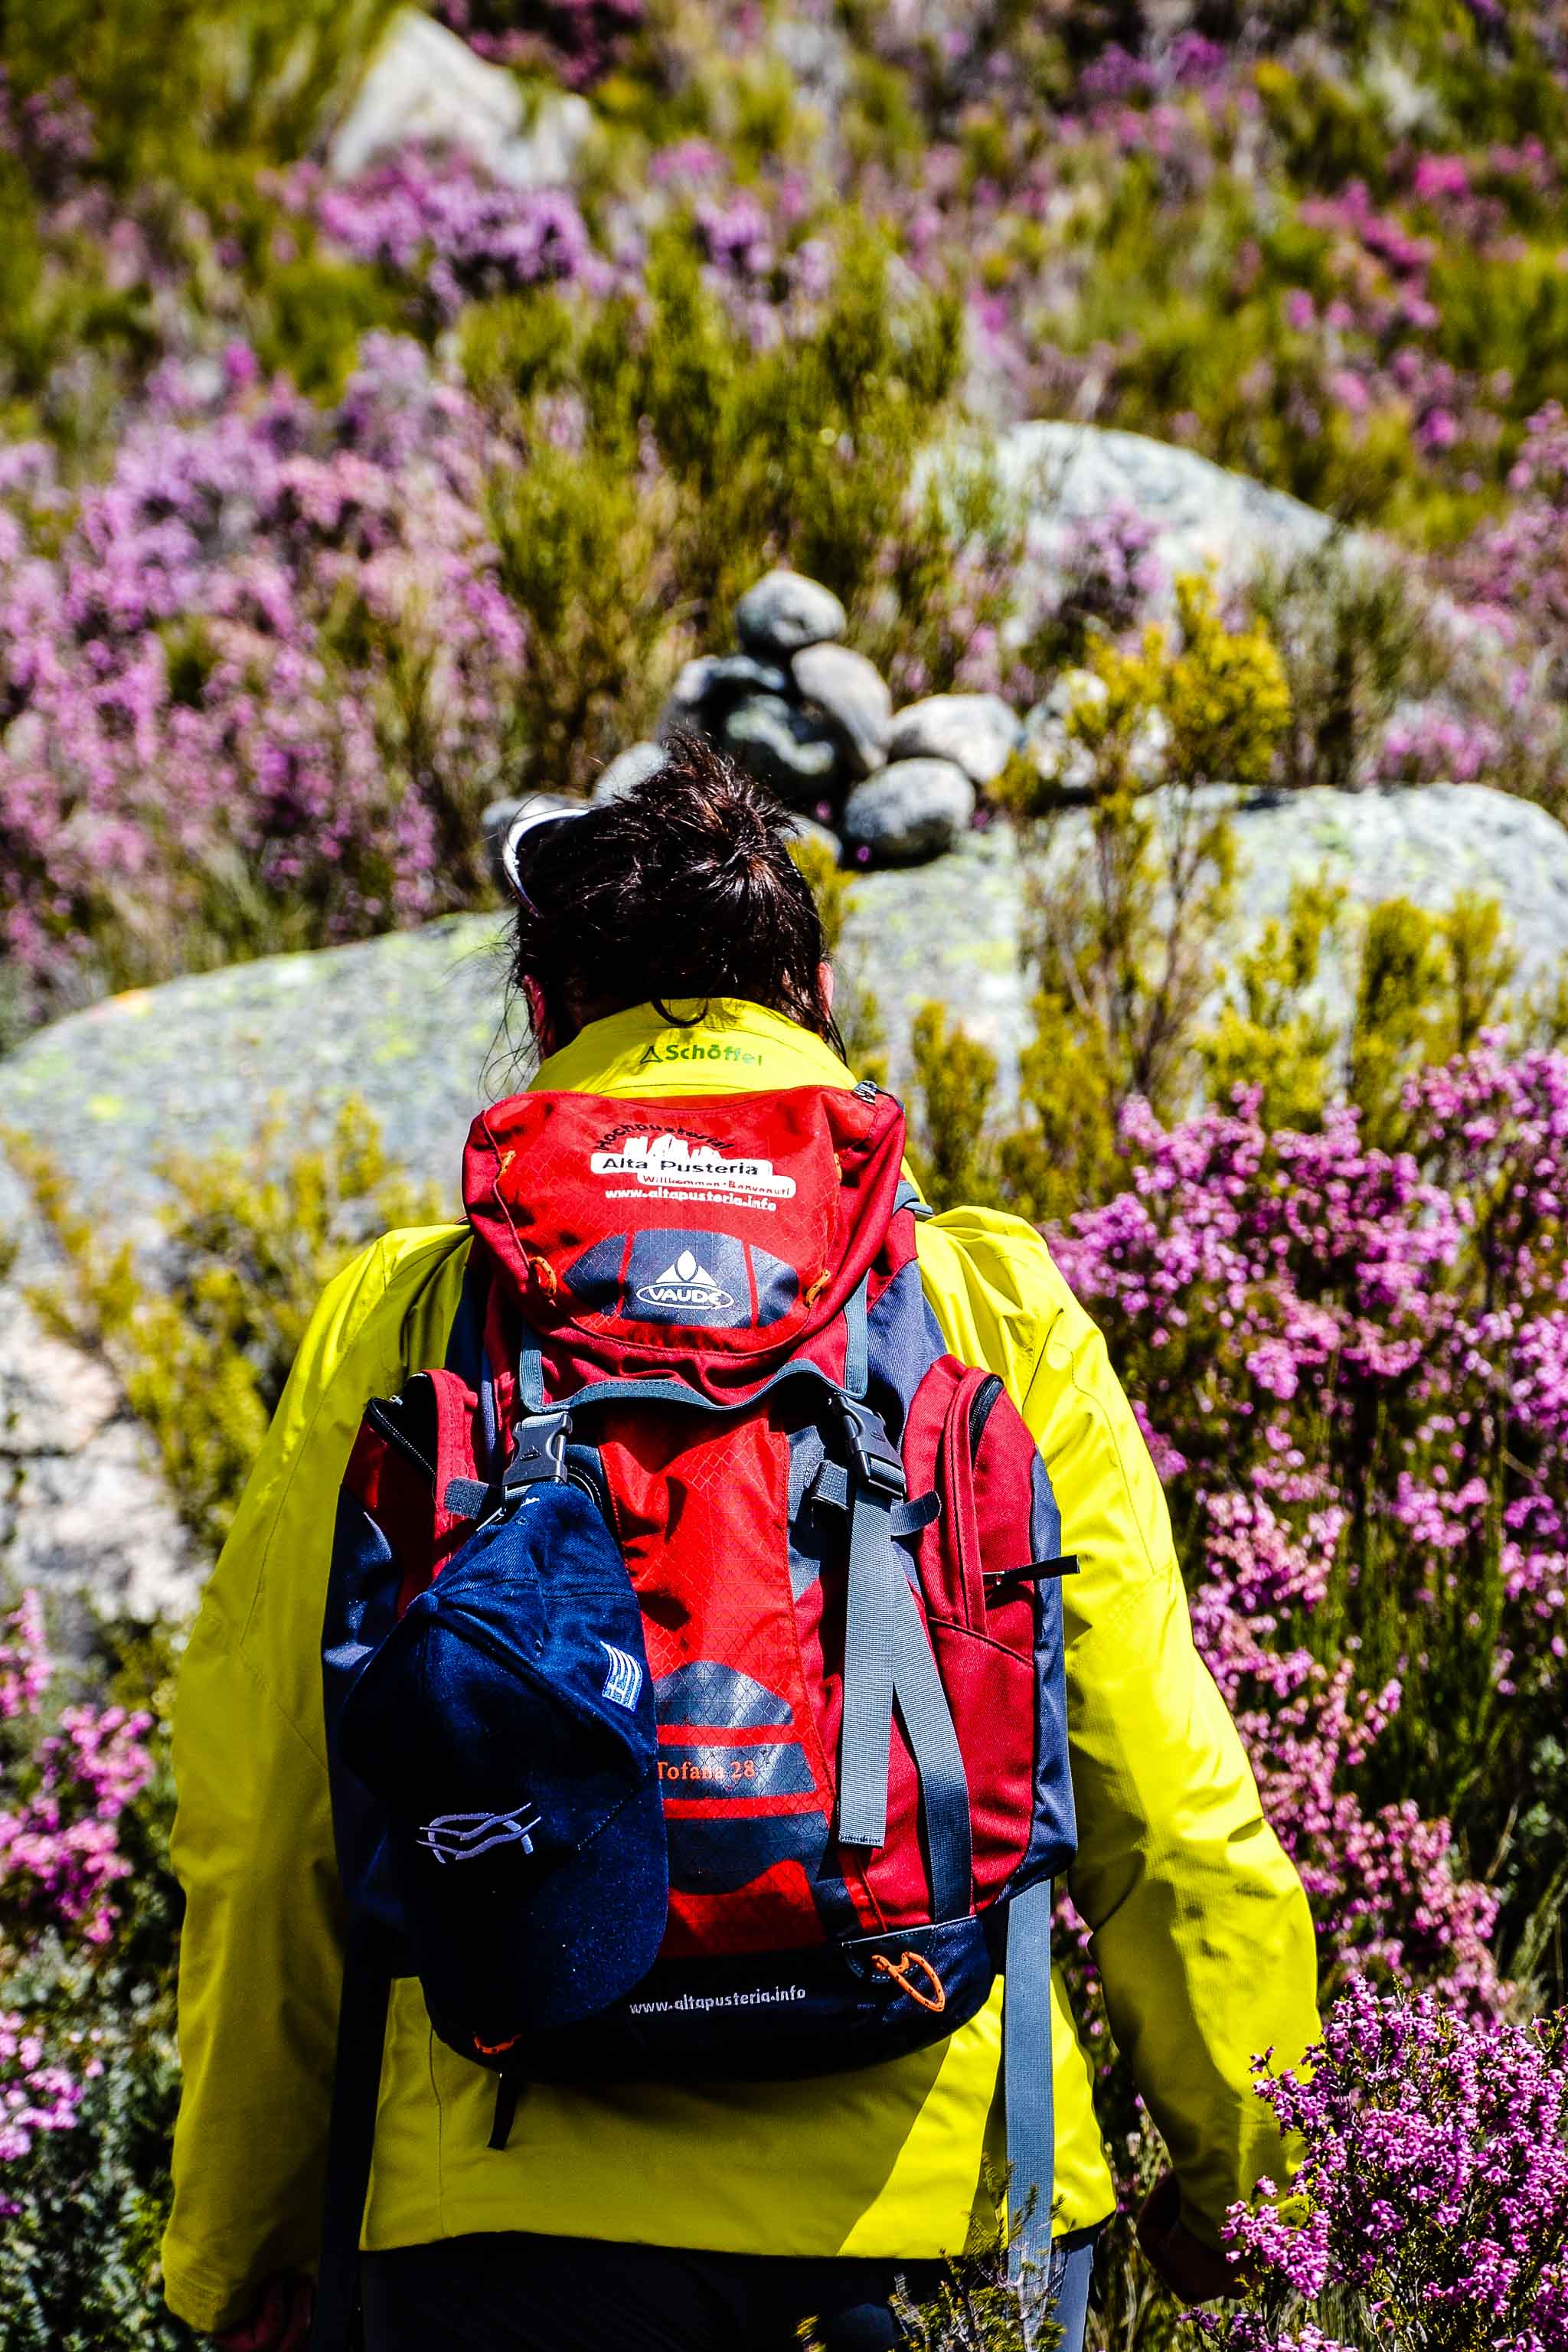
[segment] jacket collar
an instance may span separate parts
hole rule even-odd
[[[650,1003],[631,1007],[586,1025],[572,1042],[542,1063],[528,1089],[645,1097],[773,1090],[801,1086],[853,1087],[853,1075],[826,1043],[783,1014],[742,998],[678,1002],[670,1007],[681,1024],[673,1026]]]

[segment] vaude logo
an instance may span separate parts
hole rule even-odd
[[[772,1199],[793,1199],[796,1190],[795,1179],[775,1173],[771,1160],[743,1156],[726,1157],[715,1144],[667,1132],[657,1135],[627,1135],[616,1138],[613,1146],[594,1151],[589,1161],[592,1172],[602,1177],[635,1180],[638,1185],[653,1188],[683,1188],[700,1192]]]
[[[433,1854],[438,1864],[469,1862],[504,1844],[519,1844],[525,1854],[532,1853],[532,1834],[541,1825],[541,1816],[527,1801],[507,1813],[454,1812],[435,1817],[418,1831],[416,1843]]]
[[[666,1307],[685,1307],[701,1311],[729,1308],[734,1305],[733,1296],[721,1286],[690,1251],[683,1251],[672,1265],[655,1281],[638,1287],[635,1296],[641,1302]]]

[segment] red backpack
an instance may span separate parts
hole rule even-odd
[[[1052,2159],[1049,1989],[1050,1884],[1075,1850],[1063,1685],[1060,1523],[1045,1464],[1000,1379],[948,1353],[921,1287],[915,1246],[919,1199],[901,1175],[905,1121],[895,1099],[868,1085],[646,1102],[537,1092],[504,1101],[474,1122],[464,1163],[472,1250],[445,1365],[368,1409],[343,1484],[323,1646],[335,1830],[351,1922],[317,2345],[343,2339],[368,2162],[388,1977],[419,1973],[437,2032],[499,2078],[494,2146],[504,2146],[519,2085],[531,2080],[740,2080],[816,2075],[881,2062],[938,2041],[976,2014],[1005,1971],[1005,2059],[1015,2266],[1048,2250]],[[637,1604],[612,1642],[557,1569],[577,1538],[528,1519],[527,1603],[571,1636],[576,1607],[611,1660],[605,1691],[642,1716],[668,1852],[668,1909],[655,1958],[607,2005],[519,2010],[565,2021],[498,2038],[448,1965],[457,1873],[429,1864],[489,1846],[511,1869],[539,1809],[444,1814],[472,1828],[416,1831],[385,1776],[350,1765],[356,1687],[412,1609],[502,1588],[495,1531],[520,1497],[549,1492],[617,1554]],[[469,1947],[485,1912],[459,1905]]]

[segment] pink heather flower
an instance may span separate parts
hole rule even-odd
[[[1320,1134],[1269,1133],[1258,1121],[1256,1094],[1166,1129],[1138,1103],[1122,1118],[1127,1189],[1052,1240],[1066,1275],[1094,1314],[1134,1391],[1162,1475],[1181,1485],[1194,1634],[1248,1746],[1267,1811],[1308,1885],[1326,1965],[1433,1985],[1462,2011],[1495,2014],[1506,1995],[1490,1950],[1497,1898],[1464,1874],[1454,1827],[1407,1801],[1366,1799],[1363,1768],[1399,1723],[1405,1674],[1363,1688],[1353,1647],[1324,1659],[1313,1639],[1339,1559],[1357,1559],[1370,1541],[1408,1623],[1412,1673],[1420,1673],[1425,1616],[1448,1608],[1452,1579],[1487,1560],[1504,1594],[1492,1685],[1510,1717],[1560,1693],[1568,1528],[1568,1290],[1557,1249],[1568,1156],[1568,1060],[1487,1040],[1469,1055],[1413,1080],[1406,1101],[1413,1146],[1401,1156],[1368,1149],[1352,1113],[1331,1110]],[[1506,1466],[1500,1474],[1494,1443],[1500,1399],[1510,1412]],[[1363,1431],[1379,1428],[1377,1464],[1369,1464]]]
[[[147,1785],[154,1765],[145,1739],[153,1722],[147,1714],[79,1705],[64,1707],[54,1728],[44,1728],[43,1706],[53,1675],[37,1594],[29,1591],[0,1629],[0,1718],[13,1728],[0,1753],[0,1919],[21,1923],[30,1931],[48,1927],[71,1933],[90,1946],[108,1940],[115,1916],[107,1894],[130,1868],[119,1851],[118,1828],[121,1816]]]
[[[1353,2294],[1374,2344],[1390,2347],[1501,2346],[1560,2352],[1568,2340],[1568,2018],[1525,2025],[1465,2021],[1429,1994],[1379,1997],[1363,1979],[1352,1979],[1325,2020],[1322,2042],[1298,2071],[1276,2075],[1257,2061],[1257,2089],[1304,2153],[1286,2200],[1233,2208],[1226,2234],[1248,2279],[1245,2308],[1197,2323],[1209,2341],[1243,2352],[1286,2345],[1327,2345],[1315,2322]]]

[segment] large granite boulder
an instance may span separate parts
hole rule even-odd
[[[1138,434],[1058,420],[1016,423],[997,436],[993,450],[1004,489],[1026,509],[1029,584],[1047,599],[1061,579],[1064,562],[1079,527],[1120,510],[1136,515],[1154,530],[1150,549],[1168,583],[1178,575],[1215,567],[1222,581],[1230,583],[1319,551],[1334,532],[1331,518],[1294,499],[1182,447]],[[937,468],[971,462],[961,447],[932,452],[925,466]]]
[[[595,120],[588,101],[574,93],[550,92],[529,113],[518,78],[486,61],[420,8],[405,7],[395,16],[328,147],[328,167],[338,178],[350,179],[412,141],[453,149],[497,177],[526,188],[563,185],[569,181]]]
[[[473,1111],[527,1076],[521,1025],[504,1030],[505,924],[494,915],[466,917],[318,954],[276,957],[118,998],[53,1024],[0,1062],[0,1121],[48,1145],[80,1198],[117,1234],[135,1231],[160,1194],[155,1165],[169,1153],[247,1140],[273,1105],[283,1108],[290,1134],[320,1132],[345,1096],[359,1095],[378,1113],[395,1155],[456,1202],[461,1143]],[[1361,905],[1399,893],[1437,909],[1468,888],[1502,904],[1526,985],[1552,977],[1568,946],[1568,833],[1542,808],[1479,785],[1428,785],[1345,796],[1322,788],[1290,796],[1233,796],[1240,856],[1238,943],[1286,906],[1292,882],[1324,871]],[[936,996],[996,1050],[1010,1078],[1027,1030],[1029,982],[1018,961],[1025,923],[1023,864],[1009,827],[964,832],[951,856],[911,869],[871,870],[855,878],[846,947],[882,1003],[896,1083],[906,1073],[910,1024],[921,1003]],[[1061,820],[1059,856],[1082,841],[1087,817],[1076,812]]]

